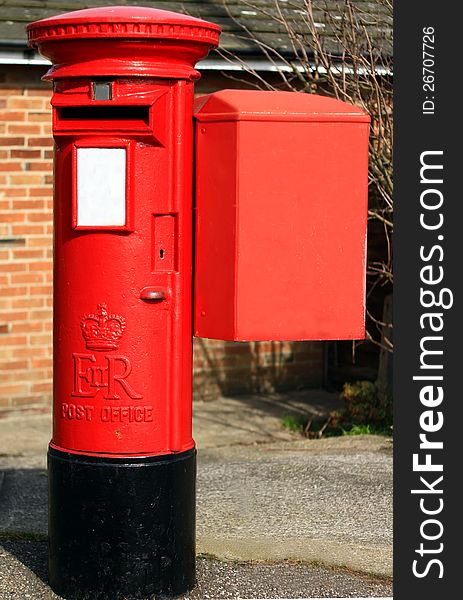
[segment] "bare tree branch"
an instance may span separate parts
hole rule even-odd
[[[369,147],[369,202],[368,219],[382,224],[385,252],[384,259],[370,261],[368,265],[368,297],[379,287],[393,284],[392,244],[393,212],[392,147],[393,143],[392,58],[388,50],[392,45],[392,0],[376,0],[366,3],[349,0],[273,0],[265,5],[257,0],[240,0],[240,4],[274,22],[276,28],[289,42],[289,51],[283,52],[267,44],[240,18],[234,17],[230,7],[236,8],[237,0],[223,0],[224,8],[243,33],[243,39],[251,43],[271,65],[280,78],[280,83],[273,82],[238,55],[222,49],[220,53],[225,60],[239,66],[257,88],[268,90],[282,89],[327,95],[355,104],[367,112],[371,119]],[[389,326],[369,311],[368,316],[375,330],[366,336],[370,341],[390,351],[393,346],[388,339],[381,340],[380,329]],[[232,74],[231,79],[240,79]]]

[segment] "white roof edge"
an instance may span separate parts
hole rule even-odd
[[[198,62],[197,66],[198,70],[237,71],[253,70],[257,71],[274,72],[293,72],[295,67],[288,65],[284,60],[279,60],[270,61],[266,59],[241,59],[234,61],[226,59],[212,58]],[[354,69],[352,67],[339,65],[339,67],[333,65],[332,72],[339,73],[353,73]],[[393,75],[393,70],[378,66],[375,70],[378,75]],[[316,70],[320,73],[326,73],[326,69],[311,63],[310,68],[315,71]],[[369,70],[360,68],[356,70],[360,74],[367,74]],[[305,67],[301,65],[297,69],[301,72],[305,72]]]
[[[295,68],[280,60],[270,61],[263,58],[231,60],[215,57],[211,57],[201,61],[197,65],[197,70],[202,71],[245,71],[252,70],[262,72],[291,72]],[[19,49],[17,50],[0,50],[0,64],[5,65],[39,65],[47,66],[51,64],[49,60],[42,58],[37,52],[28,56],[28,52]],[[377,67],[375,72],[380,75],[393,75],[392,70],[381,67]],[[339,73],[353,73],[352,67],[344,67],[344,71],[341,67],[333,67],[332,71]],[[326,73],[326,68],[316,67],[314,63],[311,68],[321,73]],[[366,69],[358,71],[362,74],[367,74],[367,70]],[[306,69],[301,65],[298,70],[302,72]]]

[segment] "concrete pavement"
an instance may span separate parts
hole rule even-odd
[[[188,598],[320,597],[388,596],[392,594],[389,579],[392,573],[392,460],[390,439],[368,436],[305,440],[281,427],[281,418],[288,414],[322,414],[336,406],[338,397],[319,390],[267,397],[225,398],[216,402],[194,403],[194,429],[198,447],[198,491],[197,548],[200,555],[199,586]],[[20,598],[12,582],[12,572],[28,581],[32,600],[56,598],[45,584],[46,530],[46,482],[45,459],[51,420],[48,413],[10,414],[0,420],[0,469],[4,473],[0,493],[0,536],[4,541],[4,551],[0,558],[0,600]],[[28,554],[36,558],[26,561]]]

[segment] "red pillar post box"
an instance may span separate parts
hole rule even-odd
[[[28,25],[29,42],[54,64],[45,77],[53,82],[53,132],[55,140],[54,287],[54,402],[53,437],[49,449],[49,573],[52,589],[63,595],[116,599],[133,594],[179,595],[194,585],[195,448],[191,430],[192,322],[192,117],[194,64],[218,43],[220,27],[195,18],[156,9],[128,7],[114,7],[75,11]]]

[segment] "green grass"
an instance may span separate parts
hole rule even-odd
[[[349,422],[343,422],[332,425],[326,421],[326,418],[315,418],[309,421],[306,417],[290,415],[285,415],[282,419],[281,423],[284,428],[310,438],[347,436],[370,435],[392,436],[392,427],[382,426],[376,426],[372,424],[353,424]]]
[[[342,429],[342,435],[346,436],[367,435],[373,435],[392,436],[392,427],[379,427],[379,428],[369,424],[363,424],[361,425],[353,425],[348,429]]]
[[[282,426],[287,429],[291,431],[298,432],[302,433],[302,432],[304,425],[302,421],[292,415],[287,415],[283,417],[282,422]]]
[[[342,435],[347,436],[366,435],[370,435],[374,434],[374,428],[369,424],[365,424],[361,425],[353,425],[350,429],[346,430],[343,429]]]

